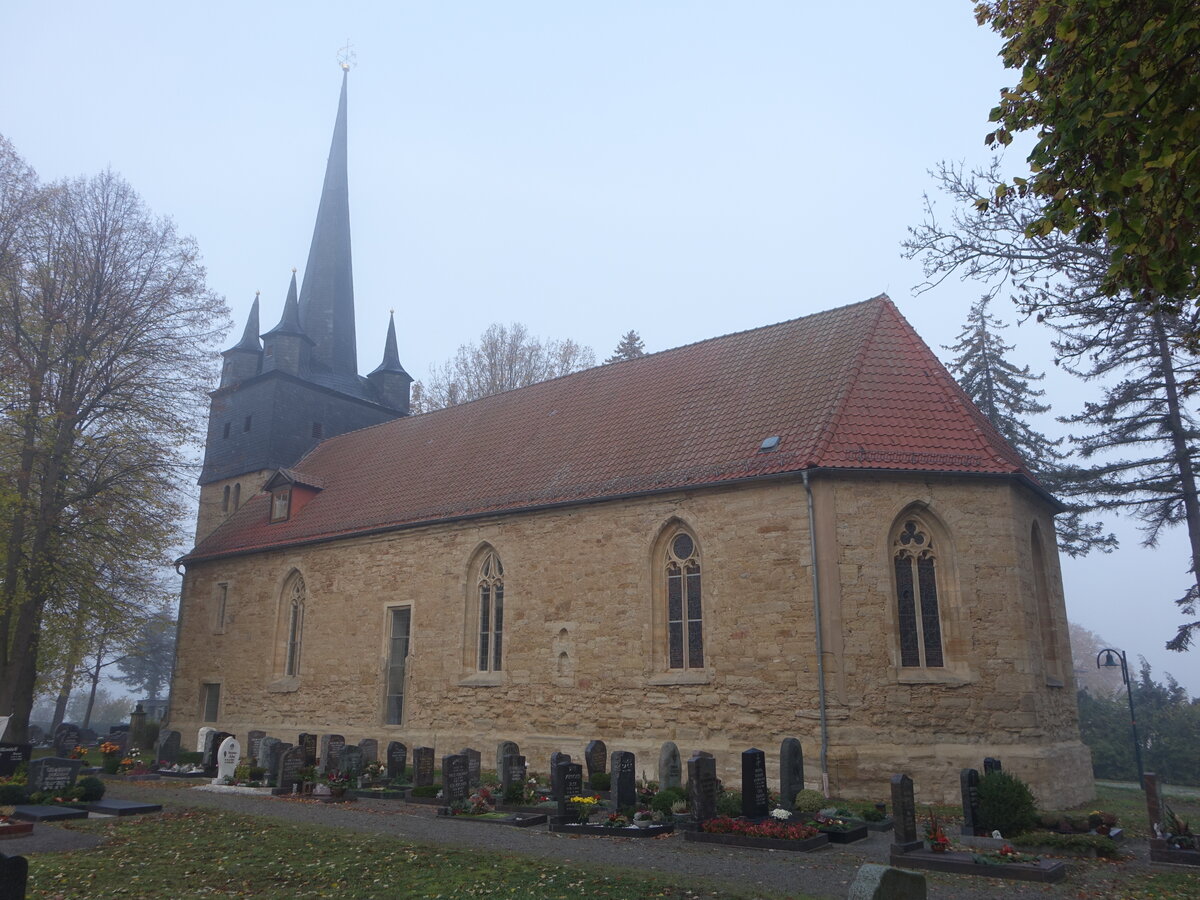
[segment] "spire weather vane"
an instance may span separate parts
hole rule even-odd
[[[337,58],[339,65],[343,71],[349,71],[356,63],[356,53],[353,51],[351,41],[347,39],[346,44],[338,50]]]

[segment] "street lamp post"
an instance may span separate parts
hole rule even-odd
[[[1140,785],[1144,788],[1144,773],[1140,745],[1137,730],[1132,693],[1127,664],[1126,654],[1122,651],[1106,648],[1099,651],[1097,655],[1097,667],[1103,669],[1108,669],[1120,667],[1122,679],[1126,688],[1129,705],[1135,756]]]

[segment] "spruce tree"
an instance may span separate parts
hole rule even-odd
[[[1015,346],[1005,343],[998,333],[1008,326],[988,313],[990,297],[985,295],[972,306],[956,344],[942,347],[955,355],[947,367],[979,409],[1013,447],[1046,488],[1052,492],[1074,493],[1078,470],[1068,464],[1066,455],[1060,449],[1064,439],[1052,440],[1029,425],[1029,417],[1047,413],[1051,407],[1039,400],[1046,392],[1032,385],[1044,378],[1044,373],[1034,374],[1028,365],[1019,367],[1007,357]],[[1117,546],[1115,536],[1104,533],[1102,524],[1082,522],[1084,506],[1068,504],[1068,510],[1057,517],[1056,526],[1060,551],[1078,557],[1094,549],[1110,552]]]
[[[630,330],[621,339],[612,356],[604,360],[605,364],[636,358],[646,355],[643,341],[635,330]]]

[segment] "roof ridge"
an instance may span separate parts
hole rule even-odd
[[[862,363],[886,305],[894,305],[886,293],[882,293],[863,303],[878,303],[874,320],[868,329],[864,329],[863,338],[853,361],[847,369],[847,377],[843,379],[839,395],[831,407],[831,413],[812,453],[808,466],[820,465],[820,461],[833,438],[838,424],[844,414],[847,402],[857,383],[857,374],[861,371]]]

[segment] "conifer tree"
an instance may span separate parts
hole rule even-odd
[[[635,330],[631,330],[622,337],[613,354],[604,361],[605,364],[636,358],[646,355],[643,341]]]
[[[1008,326],[989,314],[990,297],[985,295],[972,306],[956,344],[943,347],[956,355],[947,367],[980,410],[1020,455],[1030,469],[1050,491],[1073,493],[1075,470],[1067,464],[1067,456],[1059,449],[1064,439],[1052,440],[1031,426],[1028,417],[1047,413],[1051,407],[1039,400],[1046,392],[1032,385],[1044,378],[1044,373],[1034,374],[1028,365],[1019,367],[1007,358],[1015,345],[1005,344],[998,333]],[[1078,557],[1094,549],[1110,552],[1117,546],[1115,536],[1104,533],[1102,524],[1083,522],[1084,506],[1071,505],[1056,521],[1059,550]]]

